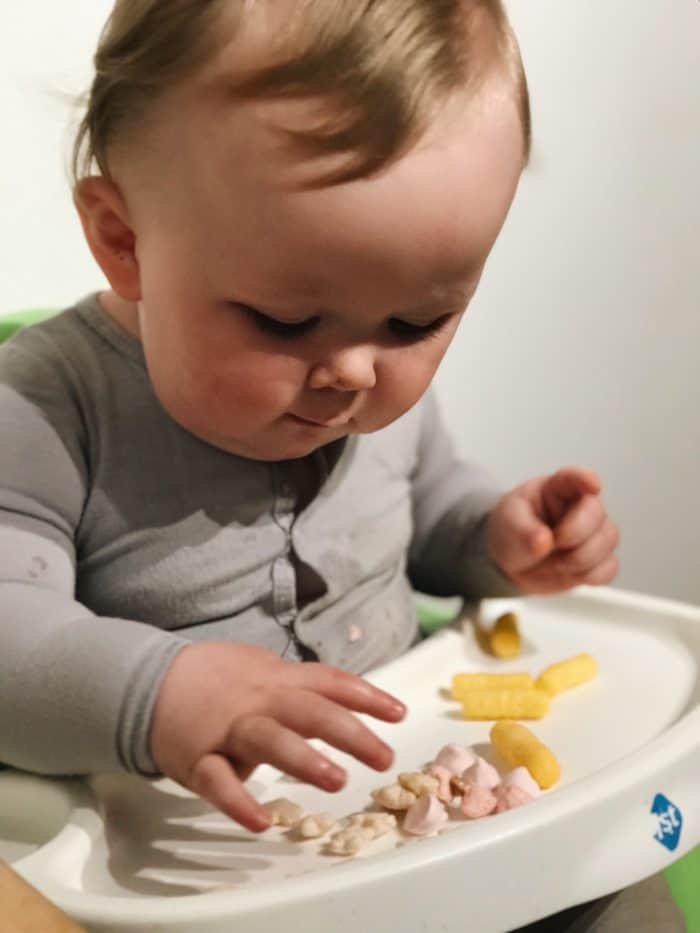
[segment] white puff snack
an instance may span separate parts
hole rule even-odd
[[[367,831],[358,826],[350,826],[334,834],[331,838],[328,845],[328,849],[332,854],[343,855],[355,855],[373,838]]]
[[[281,825],[288,828],[296,825],[303,816],[303,810],[299,805],[286,798],[278,798],[262,804],[263,808],[267,811],[270,817],[272,826]]]
[[[444,806],[435,795],[423,795],[408,809],[402,826],[403,830],[414,835],[426,836],[436,833],[444,826],[448,819],[448,815]]]
[[[339,855],[355,855],[369,842],[387,833],[397,825],[396,817],[389,813],[363,812],[351,815],[349,825],[335,833],[330,839],[328,846],[328,852]]]
[[[328,813],[320,813],[306,816],[298,823],[296,828],[298,833],[301,838],[308,839],[319,838],[326,834],[334,825],[336,821],[332,815]]]
[[[383,807],[392,810],[404,810],[411,806],[417,799],[415,794],[400,785],[397,783],[374,790],[371,794],[372,798]]]
[[[350,826],[359,828],[373,839],[384,835],[397,826],[397,821],[395,815],[384,812],[363,812],[355,814],[350,817],[351,822]]]
[[[398,783],[403,787],[418,797],[428,794],[432,794],[436,795],[440,785],[438,778],[426,772],[404,772],[399,774],[398,779]]]

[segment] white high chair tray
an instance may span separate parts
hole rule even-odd
[[[478,649],[470,625],[453,625],[377,672],[370,679],[408,702],[410,715],[400,726],[376,724],[377,731],[397,750],[393,769],[381,776],[341,754],[332,752],[350,771],[346,789],[333,796],[288,779],[269,767],[259,769],[248,784],[260,800],[288,796],[309,812],[328,810],[339,818],[367,807],[370,791],[404,770],[417,770],[448,742],[486,747],[490,724],[462,721],[457,703],[443,696],[454,672],[471,670],[538,671],[548,664],[586,650],[596,657],[601,672],[596,680],[555,698],[549,715],[531,727],[554,750],[562,765],[562,781],[527,806],[472,822],[450,822],[440,836],[415,840],[396,832],[375,841],[353,859],[322,854],[322,840],[295,842],[289,832],[275,827],[259,837],[246,832],[168,780],[151,783],[125,776],[101,776],[88,783],[46,780],[11,772],[0,773],[0,857],[93,933],[224,933],[358,933],[439,933],[499,933],[573,905],[622,888],[660,870],[700,842],[700,608],[618,591],[581,589],[567,596],[489,601],[481,607],[488,621],[509,607],[518,611],[526,644],[524,655],[508,663],[489,658]]]

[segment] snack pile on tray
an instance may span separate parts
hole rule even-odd
[[[328,813],[307,814],[295,803],[283,797],[264,804],[271,816],[273,824],[289,829],[299,841],[329,837],[324,850],[328,854],[348,856],[355,855],[371,841],[396,828],[411,836],[434,836],[451,820],[472,820],[503,812],[528,802],[553,785],[560,777],[560,767],[554,755],[527,727],[513,721],[500,721],[491,729],[491,741],[498,754],[513,769],[503,773],[470,748],[454,744],[445,745],[423,770],[399,773],[396,782],[372,791],[374,807],[337,821]]]

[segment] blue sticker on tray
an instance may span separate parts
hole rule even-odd
[[[670,851],[674,851],[679,844],[683,820],[681,811],[663,794],[657,793],[652,804],[651,813],[656,815],[658,822],[658,826],[653,838]]]

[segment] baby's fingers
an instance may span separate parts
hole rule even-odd
[[[311,691],[295,690],[292,697],[279,693],[274,708],[275,718],[293,731],[307,738],[319,738],[328,744],[354,757],[376,770],[385,771],[393,762],[393,751],[353,714],[337,704]]]
[[[587,576],[604,564],[608,563],[619,543],[619,533],[617,527],[609,520],[605,520],[597,531],[578,547],[570,550],[557,553],[551,560],[563,578],[576,578],[580,582],[590,582]]]
[[[260,832],[270,827],[270,818],[267,812],[246,790],[229,760],[221,754],[211,753],[202,757],[197,763],[191,773],[188,785],[191,790],[211,803],[215,807],[246,828],[254,832]]]
[[[594,496],[599,494],[601,490],[600,481],[596,473],[590,470],[578,467],[565,467],[546,479],[541,490],[542,501],[549,525],[555,525],[560,521],[571,504],[584,495]]]
[[[402,720],[406,714],[406,706],[395,697],[372,685],[361,677],[321,663],[306,663],[297,666],[296,675],[297,686],[321,695],[347,709],[366,714],[387,722],[396,722]]]
[[[345,772],[308,743],[295,732],[266,716],[250,716],[239,719],[229,733],[226,750],[232,759],[258,764],[266,763],[306,783],[312,784],[326,791],[335,792],[341,789],[346,779]]]
[[[554,540],[556,549],[574,549],[582,545],[592,537],[603,526],[607,519],[605,508],[600,497],[585,495],[573,504],[556,527],[554,531]]]

